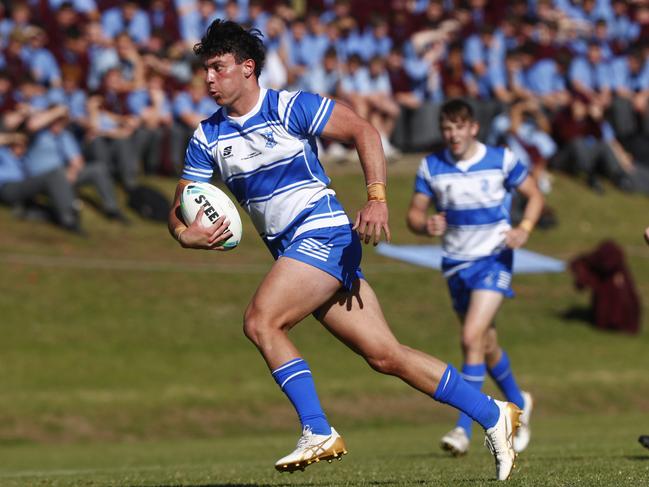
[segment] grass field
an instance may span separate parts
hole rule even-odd
[[[379,376],[310,319],[294,330],[293,337],[313,368],[322,401],[332,423],[343,432],[351,453],[340,463],[314,466],[302,473],[280,475],[271,468],[274,461],[293,447],[298,435],[295,416],[257,354],[241,333],[241,314],[261,277],[270,265],[270,258],[246,218],[242,245],[226,255],[183,250],[168,237],[165,227],[136,219],[131,227],[105,222],[89,205],[83,216],[90,238],[72,237],[48,225],[14,221],[7,209],[0,210],[0,333],[0,486],[97,486],[410,485],[491,485],[495,468],[477,433],[468,456],[459,460],[445,457],[437,446],[439,437],[453,424],[453,413],[390,377]],[[649,452],[636,443],[638,434],[649,433],[649,338],[646,317],[642,334],[634,337],[596,332],[583,323],[562,319],[564,310],[588,304],[588,295],[575,292],[569,274],[515,276],[516,299],[506,303],[497,322],[521,385],[534,393],[537,403],[533,426],[533,444],[519,459],[512,485],[600,485],[635,486],[649,483]],[[641,296],[649,297],[649,250],[640,237],[649,220],[648,198],[624,195],[609,187],[606,196],[595,196],[576,181],[557,176],[549,201],[559,216],[558,228],[535,232],[527,248],[566,260],[610,237],[623,244]],[[458,330],[440,274],[384,258],[366,247],[363,269],[379,296],[392,327],[400,340],[458,364]],[[406,231],[404,218],[416,165],[414,158],[392,165],[389,188],[394,243],[426,243]],[[360,174],[349,167],[333,167],[330,172],[346,208],[355,211],[364,199]],[[149,181],[171,194],[175,182],[154,178]]]

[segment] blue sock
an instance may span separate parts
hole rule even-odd
[[[512,402],[522,409],[524,406],[524,400],[522,396],[521,391],[516,382],[511,369],[509,358],[505,351],[502,349],[502,355],[500,360],[493,368],[489,368],[488,371],[490,375],[496,383],[508,401]]]
[[[462,367],[462,377],[466,382],[480,392],[485,379],[486,367],[485,363],[479,364],[468,364],[464,363]],[[466,414],[463,412],[460,413],[456,426],[464,429],[469,439],[472,435],[472,424],[473,420]]]
[[[272,374],[276,382],[287,396],[293,405],[298,414],[303,428],[309,426],[314,434],[327,435],[331,433],[331,428],[321,407],[311,372],[307,363],[302,358],[297,358],[289,361],[273,371]]]
[[[483,428],[487,429],[493,427],[499,419],[500,411],[494,400],[490,397],[477,390],[466,382],[455,368],[449,364],[442,376],[433,397],[437,401],[448,404],[467,414],[471,418],[480,424]]]

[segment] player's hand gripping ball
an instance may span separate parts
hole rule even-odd
[[[180,201],[180,208],[183,219],[187,225],[191,225],[195,219],[199,210],[203,207],[204,211],[201,222],[204,226],[208,227],[214,223],[221,215],[225,215],[230,222],[229,229],[233,235],[222,244],[225,249],[233,249],[238,245],[242,237],[242,223],[236,207],[230,198],[220,189],[208,183],[198,182],[188,184],[184,189]]]

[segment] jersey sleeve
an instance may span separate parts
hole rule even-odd
[[[185,154],[184,169],[181,177],[186,180],[204,182],[209,182],[214,173],[214,166],[215,164],[212,153],[208,146],[201,124],[199,124],[188,144],[187,149]]]
[[[527,165],[520,161],[510,149],[506,148],[504,150],[503,165],[503,169],[505,173],[505,177],[504,184],[507,190],[511,190],[516,188],[525,180],[528,175],[529,170]]]
[[[316,94],[305,92],[283,92],[280,96],[287,100],[282,120],[284,126],[292,134],[304,137],[319,136],[324,129],[332,113],[335,102],[328,98]]]
[[[415,178],[414,191],[416,193],[421,193],[431,198],[435,199],[435,194],[431,186],[430,181],[431,179],[427,158],[423,158],[421,162]]]

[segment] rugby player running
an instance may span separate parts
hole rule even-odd
[[[496,401],[471,387],[451,365],[399,343],[390,330],[375,294],[360,270],[361,242],[377,244],[383,234],[390,239],[386,198],[386,164],[378,132],[346,106],[315,94],[262,89],[258,82],[266,54],[258,30],[247,31],[234,22],[215,20],[194,50],[203,62],[209,93],[221,108],[198,126],[186,150],[185,164],[169,217],[169,231],[184,248],[223,250],[221,242],[230,237],[227,220],[221,217],[210,227],[203,227],[200,216],[187,227],[179,216],[179,199],[184,187],[194,181],[210,181],[213,176],[223,181],[251,219],[276,261],[254,294],[244,314],[244,332],[261,353],[278,385],[294,406],[301,422],[302,434],[294,451],[275,462],[277,471],[301,470],[315,462],[335,458],[347,453],[342,437],[329,423],[321,407],[310,368],[288,336],[288,330],[312,313],[332,334],[364,358],[375,371],[396,376],[439,402],[447,403],[466,413],[486,430],[486,441],[495,458],[497,479],[509,478],[515,458],[512,442],[521,412],[514,404]],[[320,136],[356,145],[367,185],[368,200],[351,224],[337,198],[317,157],[316,138]]]

